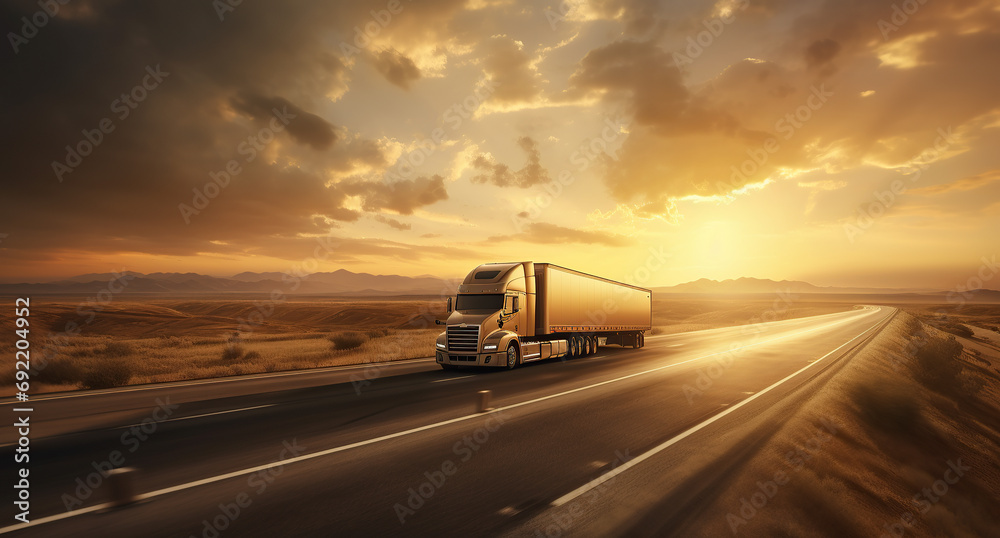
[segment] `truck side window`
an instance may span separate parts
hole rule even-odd
[[[512,312],[518,312],[519,310],[519,297],[515,296],[514,298],[513,296],[513,305]]]
[[[515,298],[511,296],[507,296],[505,299],[504,308],[504,312],[509,313],[513,313],[514,303]]]

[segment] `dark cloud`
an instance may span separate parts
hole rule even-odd
[[[320,117],[305,111],[281,97],[267,97],[245,92],[231,100],[232,104],[235,109],[248,115],[259,124],[263,126],[269,125],[276,119],[288,118],[287,131],[297,142],[308,145],[318,150],[328,149],[336,140],[333,127],[330,123]]]
[[[493,158],[485,154],[481,154],[472,161],[472,167],[481,172],[472,178],[473,183],[490,183],[502,187],[511,186],[525,188],[535,185],[549,182],[551,180],[547,170],[540,164],[540,152],[535,141],[529,137],[525,136],[518,139],[518,144],[527,155],[527,162],[521,169],[514,171],[504,164],[496,162]]]
[[[808,46],[805,51],[805,58],[808,66],[812,68],[822,66],[832,61],[840,50],[840,44],[836,41],[832,39],[824,39],[815,41]]]
[[[12,233],[3,243],[6,259],[59,258],[66,252],[171,254],[234,253],[263,248],[268,237],[292,237],[361,218],[359,212],[343,207],[349,195],[331,180],[331,175],[386,166],[379,141],[359,137],[336,121],[337,110],[329,105],[347,90],[351,70],[337,43],[354,41],[354,28],[371,20],[371,9],[384,9],[385,3],[303,1],[279,10],[243,3],[220,19],[211,2],[180,0],[173,2],[112,2],[69,4],[16,54],[9,46],[1,50],[5,73],[17,80],[0,88],[0,105],[11,128],[2,132],[0,230]],[[462,7],[459,0],[433,0],[411,5],[382,35],[404,42],[448,40],[448,23]],[[420,180],[387,188],[352,185],[365,207],[406,211],[447,197],[441,181]],[[51,163],[67,161],[67,146],[88,145],[84,131],[99,143],[59,182]],[[37,2],[0,3],[0,20],[5,28],[21,28],[20,18],[38,11]],[[254,140],[276,107],[296,115],[274,140]],[[151,71],[165,73],[155,88],[140,88]],[[197,203],[199,207],[185,219],[178,207]],[[96,130],[105,117],[114,129],[107,134]],[[122,94],[142,95],[130,105],[123,105]],[[224,172],[231,161],[239,172]],[[403,80],[412,75],[404,66]]]
[[[653,125],[664,128],[680,121],[687,107],[689,94],[681,79],[681,74],[671,55],[651,41],[623,40],[592,50],[581,60],[577,70],[570,78],[571,88],[568,95],[575,96],[590,93],[602,94],[613,100],[624,99],[636,121],[643,125]]]
[[[417,80],[421,77],[421,73],[419,69],[411,59],[401,54],[394,49],[386,49],[373,56],[373,62],[377,70],[391,83],[403,89],[409,89],[412,82]]]
[[[421,177],[411,180],[403,180],[390,183],[367,181],[347,181],[336,184],[340,191],[352,195],[359,195],[363,197],[363,208],[367,211],[377,212],[386,209],[405,215],[410,215],[417,208],[447,199],[448,195],[444,185],[444,177],[437,175],[430,177]]]
[[[579,230],[543,222],[525,223],[525,231],[517,234],[490,237],[487,241],[493,242],[517,240],[539,244],[556,244],[573,243],[601,245],[611,247],[621,247],[633,245],[635,241],[625,236],[599,231],[591,231]]]

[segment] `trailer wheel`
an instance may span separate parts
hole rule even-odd
[[[595,355],[598,351],[599,345],[599,340],[597,336],[593,336],[591,337],[592,345],[592,351]]]
[[[633,336],[631,346],[634,349],[638,349],[640,346],[640,334],[638,333],[634,333]]]
[[[586,336],[585,339],[587,346],[587,355],[592,355],[596,353],[596,344],[594,336]]]
[[[515,342],[511,342],[507,348],[506,354],[507,366],[506,366],[508,370],[514,369],[518,364],[518,353],[517,346]]]
[[[640,343],[639,347],[642,348],[644,347],[644,333],[640,333],[639,336]]]

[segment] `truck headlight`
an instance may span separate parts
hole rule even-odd
[[[439,349],[445,349],[446,347],[446,345],[441,343],[436,343],[436,347]]]
[[[484,351],[488,351],[495,350],[497,349],[497,345],[484,345]]]

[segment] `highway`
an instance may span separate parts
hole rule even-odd
[[[532,363],[512,371],[446,372],[427,360],[43,396],[32,401],[31,525],[0,528],[10,536],[479,536],[484,535],[547,536],[668,535],[696,511],[699,497],[710,494],[710,485],[693,492],[690,478],[719,463],[704,455],[722,435],[749,446],[764,439],[785,413],[817,390],[893,317],[892,307],[859,307],[845,312],[776,322],[647,338],[643,350],[606,346],[590,357]],[[97,469],[134,467],[134,485],[140,501],[117,509],[107,505],[107,480]],[[478,390],[491,390],[493,410],[480,414],[475,403]],[[0,428],[7,457],[12,457],[14,429],[8,424]],[[6,502],[3,526],[13,522],[14,509]]]

